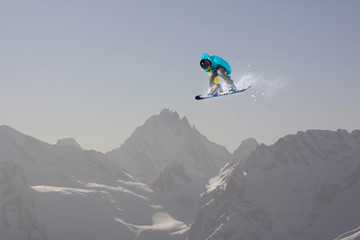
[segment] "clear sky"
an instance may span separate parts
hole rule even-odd
[[[50,143],[56,143],[58,138],[74,137],[83,148],[106,152],[118,147],[150,116],[158,113],[164,108],[169,108],[186,117],[197,129],[211,140],[225,146],[232,152],[245,138],[253,137],[262,143],[271,144],[284,135],[310,129],[325,129],[334,130],[341,128],[351,131],[360,127],[360,0],[289,1],[226,0],[222,1],[204,0],[60,0],[47,1],[35,0],[0,0],[0,125],[8,125],[24,133]],[[229,62],[233,71],[232,77],[236,83],[246,79],[254,86],[244,93],[222,98],[199,101],[194,100],[195,95],[206,92],[209,80],[199,65],[200,57],[203,52],[220,56]]]

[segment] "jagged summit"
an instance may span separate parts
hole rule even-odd
[[[149,128],[166,128],[170,131],[169,127],[173,128],[178,126],[185,127],[191,127],[186,117],[180,118],[179,114],[175,111],[171,111],[170,109],[164,109],[159,113],[161,114],[151,116],[143,125]]]
[[[164,170],[169,164],[179,163],[183,164],[185,168],[206,178],[212,176],[227,162],[231,159],[231,154],[223,147],[209,141],[193,127],[191,127],[186,117],[180,118],[178,113],[164,108],[160,113],[149,118],[142,126],[137,128],[121,147],[106,154],[111,159],[120,163],[123,168],[145,182],[150,182],[157,178],[160,172]]]
[[[165,108],[160,112],[159,116],[161,117],[165,117],[167,116],[171,117],[180,118],[178,113],[176,112],[178,111],[173,111],[167,108]]]
[[[161,138],[167,138],[171,142],[179,137],[187,135],[192,134],[196,131],[190,125],[186,117],[180,118],[179,114],[175,111],[172,111],[168,109],[163,109],[159,114],[151,116],[148,120],[146,120],[144,124],[136,129],[128,140],[133,139],[131,140],[138,139],[143,139],[145,135],[149,137],[154,138],[154,140]]]

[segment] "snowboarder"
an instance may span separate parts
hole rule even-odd
[[[208,75],[209,73],[210,88],[209,95],[211,95],[215,96],[223,92],[223,90],[219,80],[218,77],[219,75],[222,79],[223,78],[229,89],[229,93],[232,93],[236,91],[236,87],[232,79],[231,78],[231,68],[229,64],[223,59],[221,57],[215,56],[216,55],[211,56],[206,53],[201,54],[201,59],[200,64],[201,66]]]

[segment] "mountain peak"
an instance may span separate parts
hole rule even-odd
[[[75,139],[71,138],[62,138],[64,139],[59,139],[56,144],[56,145],[61,146],[71,146],[76,148],[80,150],[83,150],[81,146],[79,145]]]
[[[238,149],[235,150],[233,154],[236,159],[242,161],[249,157],[252,151],[256,150],[257,146],[259,146],[259,143],[253,138],[248,138],[241,142],[241,144]]]
[[[181,163],[188,170],[206,178],[212,177],[220,168],[231,159],[230,153],[223,147],[209,141],[194,128],[189,123],[186,117],[180,118],[178,113],[165,108],[158,115],[154,115],[147,120],[143,125],[137,128],[121,147],[106,154],[108,157],[120,163],[123,168],[146,182],[150,182],[157,178],[160,172],[164,170],[166,166],[176,163]]]
[[[159,115],[161,117],[172,117],[180,119],[179,114],[175,111],[173,111],[167,108],[165,108],[162,110],[161,111]]]
[[[185,123],[190,126],[190,125],[186,117],[180,118],[179,113],[178,115],[177,111],[173,111],[167,108],[166,108],[162,110],[159,115],[156,115],[161,119],[170,119],[174,121],[181,121]]]
[[[191,128],[191,127],[186,117],[180,118],[179,114],[175,111],[165,108],[158,115],[154,115],[147,120],[144,125],[144,126],[152,128],[167,128],[170,126],[175,127],[179,127],[179,126],[187,128]]]

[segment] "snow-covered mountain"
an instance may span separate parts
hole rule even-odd
[[[168,109],[164,109],[160,113],[149,118],[144,125],[136,129],[129,139],[118,149],[108,153],[107,156],[136,178],[148,184],[155,193],[157,201],[172,215],[176,215],[176,218],[187,224],[191,224],[194,220],[201,193],[206,190],[205,186],[210,178],[214,176],[225,164],[232,160],[232,155],[223,147],[208,140],[193,127],[191,127],[186,117],[180,118],[177,112],[174,112]]]
[[[36,139],[25,135],[7,126],[0,126],[0,208],[3,212],[0,216],[0,239],[14,239],[18,240],[27,239],[121,239],[183,239],[188,226],[182,222],[175,219],[159,204],[154,201],[154,192],[146,185],[137,181],[121,169],[119,165],[108,159],[104,154],[93,151],[85,151],[72,147],[47,144]]]
[[[359,206],[360,200],[360,130],[349,132],[340,129],[336,132],[319,130],[311,130],[282,138],[271,146],[261,145],[244,161],[234,161],[225,166],[216,177],[210,180],[207,191],[202,197],[200,209],[193,224],[190,229],[188,239],[228,239],[270,240],[285,239],[334,239],[341,234],[359,226],[360,222]]]
[[[329,239],[354,240],[359,238],[360,215],[358,210],[360,199],[360,131],[348,132],[344,130],[332,131],[311,130],[282,138],[272,146],[260,145],[253,139],[246,139],[232,155],[223,147],[209,141],[175,112],[165,109],[158,115],[154,115],[138,128],[122,146],[106,155],[95,151],[85,151],[78,147],[75,140],[67,140],[52,145],[23,134],[7,126],[0,126],[0,239],[53,239],[135,239],[139,240],[248,239]]]
[[[135,177],[142,181],[149,183],[155,180],[166,167],[173,164],[180,164],[184,167],[186,171],[205,179],[215,176],[218,170],[231,160],[232,156],[224,147],[209,141],[193,127],[191,127],[186,117],[180,118],[177,112],[174,112],[168,109],[164,109],[160,113],[149,118],[144,125],[136,129],[120,148],[113,150],[106,155],[114,161],[120,164],[126,171],[131,173]]]
[[[15,192],[10,195],[0,194],[0,209],[6,209],[9,202],[13,204],[13,195],[31,200],[21,201],[18,207],[24,211],[18,221],[23,225],[26,219],[31,219],[28,226],[22,228],[24,236],[15,239],[34,239],[28,236],[40,236],[39,239],[119,239],[119,235],[123,239],[159,239],[182,240],[186,238],[188,227],[194,220],[201,193],[206,190],[207,181],[215,175],[220,168],[232,159],[232,155],[223,147],[209,141],[188,123],[185,117],[181,119],[177,113],[166,109],[158,115],[150,117],[143,126],[139,127],[120,148],[105,155],[95,151],[84,151],[74,138],[63,139],[52,145],[23,134],[8,126],[0,126],[0,155],[3,162],[11,162],[20,169],[25,180],[20,183],[12,180],[7,187],[0,181],[6,192],[10,185]],[[4,215],[2,222],[4,227],[11,226],[7,229],[16,228],[16,222],[9,224],[9,217]],[[5,165],[1,165],[0,173],[8,171]],[[7,232],[0,227],[0,239]],[[134,176],[142,181],[135,180]]]

